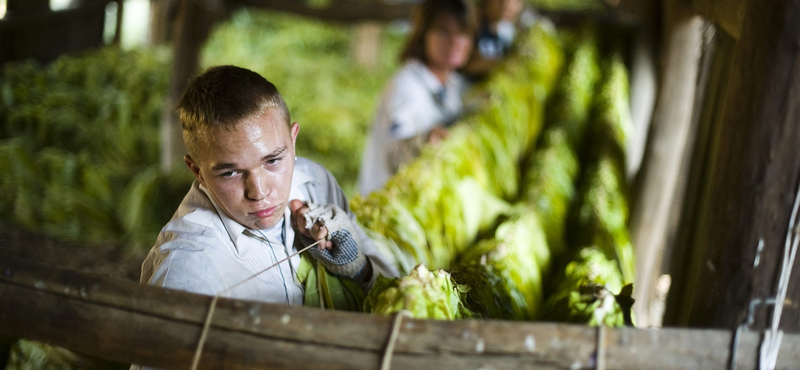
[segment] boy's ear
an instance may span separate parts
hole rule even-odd
[[[190,155],[186,154],[184,157],[184,161],[190,170],[200,183],[201,185],[206,186],[204,179],[201,173],[199,165]]]
[[[290,132],[293,146],[295,145],[299,130],[300,127],[298,122],[293,122],[290,128]]]

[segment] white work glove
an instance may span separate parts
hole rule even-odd
[[[359,275],[366,265],[367,261],[355,224],[344,210],[332,204],[318,205],[305,203],[309,210],[303,214],[305,227],[308,233],[298,232],[304,247],[317,241],[308,236],[313,234],[312,228],[320,229],[324,228],[328,230],[325,239],[331,243],[322,242],[318,247],[309,249],[308,252],[318,261],[324,265],[329,272],[335,275],[352,279]]]

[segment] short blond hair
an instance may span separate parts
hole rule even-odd
[[[244,68],[228,65],[222,65],[209,68],[190,83],[179,102],[177,109],[179,113],[182,127],[184,141],[188,154],[196,158],[198,134],[211,127],[224,127],[228,129],[233,129],[246,118],[263,114],[269,109],[278,109],[289,126],[291,122],[290,115],[284,100],[277,89],[273,84],[257,73]]]

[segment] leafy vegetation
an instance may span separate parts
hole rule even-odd
[[[135,244],[160,227],[156,222],[164,219],[162,205],[181,198],[182,185],[188,178],[170,173],[162,174],[157,169],[159,142],[158,128],[166,87],[169,53],[162,49],[125,51],[111,47],[100,50],[62,57],[46,66],[30,61],[4,64],[0,86],[0,167],[7,175],[0,178],[0,213],[4,219],[62,238],[97,243],[111,240]]]

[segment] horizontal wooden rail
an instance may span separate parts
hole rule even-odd
[[[386,3],[379,1],[335,0],[325,7],[311,7],[302,1],[270,0],[228,0],[229,5],[242,5],[288,12],[329,21],[341,22],[386,21],[409,18],[411,14],[414,3],[408,2]]]
[[[186,369],[190,365],[212,297],[137,284],[133,282],[48,267],[20,259],[0,255],[0,334],[38,340],[86,354],[115,361],[137,363],[168,369]],[[726,368],[733,333],[719,330],[673,329],[647,330],[630,328],[601,330],[578,325],[480,320],[444,321],[407,319],[402,322],[392,358],[392,367],[400,369],[591,369],[595,366],[598,343],[602,343],[606,369],[659,369]],[[392,317],[222,299],[217,304],[199,368],[254,369],[378,369],[393,323]],[[745,333],[741,339],[737,359],[739,370],[756,368],[759,333]],[[800,368],[800,336],[792,334],[784,337],[778,364],[779,368]]]

